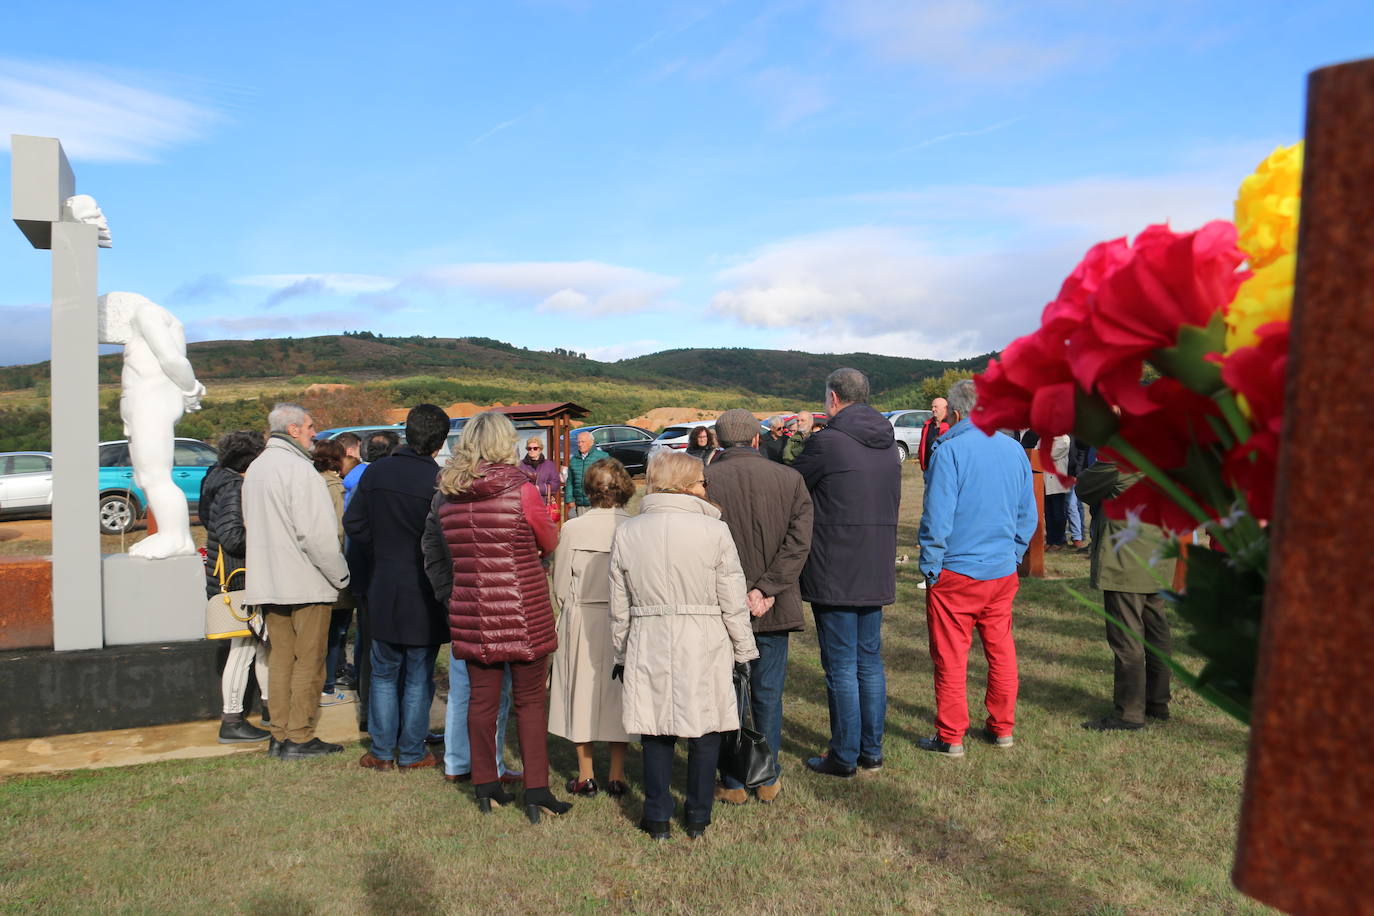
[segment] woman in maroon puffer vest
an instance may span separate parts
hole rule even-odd
[[[548,788],[546,680],[550,656],[558,646],[545,569],[539,560],[555,551],[558,534],[535,487],[516,465],[517,432],[507,417],[497,412],[482,412],[469,420],[453,455],[441,472],[425,540],[426,567],[437,590],[442,589],[443,570],[449,570],[448,610],[453,656],[466,662],[471,686],[468,719],[473,784],[482,812],[515,800],[500,789],[494,738],[504,670],[509,663],[521,755],[524,763],[524,805],[530,821],[538,823],[541,808],[556,815],[566,812],[572,805],[556,800]]]

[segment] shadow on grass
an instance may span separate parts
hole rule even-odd
[[[363,881],[366,912],[375,916],[390,916],[395,913],[415,914],[422,916],[440,913],[439,902],[443,897],[442,891],[434,886],[434,873],[429,865],[413,856],[402,855],[393,850],[372,849],[365,854]]]

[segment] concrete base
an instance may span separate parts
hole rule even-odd
[[[204,609],[206,600],[203,562],[198,555],[149,560],[122,554],[102,556],[104,620],[104,644],[108,646],[199,640],[204,639]]]
[[[220,677],[228,650],[227,640],[201,640],[168,645],[129,646],[99,650],[17,652],[0,655],[0,735],[2,740],[156,725],[217,717],[222,707]]]

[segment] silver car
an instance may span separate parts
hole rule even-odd
[[[889,420],[893,425],[900,462],[904,462],[911,457],[919,454],[923,426],[932,415],[931,410],[906,409],[892,411],[887,414]]]
[[[0,516],[11,517],[27,515],[50,516],[52,501],[52,465],[51,452],[0,452]]]

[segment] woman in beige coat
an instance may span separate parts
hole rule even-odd
[[[325,662],[325,680],[320,700],[321,707],[353,702],[353,695],[337,689],[335,683],[338,669],[344,658],[344,645],[355,605],[351,591],[347,587],[340,590],[337,601],[333,604],[327,638]],[[341,444],[332,440],[321,440],[316,443],[312,456],[315,467],[327,485],[338,523],[339,545],[343,547],[344,535],[342,523],[345,498],[344,486],[341,474],[346,452]]]
[[[733,540],[716,507],[707,501],[701,461],[681,453],[663,453],[650,460],[647,493],[638,516],[623,523],[615,534],[610,560],[611,636],[616,667],[612,676],[624,675],[623,721],[626,732],[642,735],[645,801],[640,827],[656,839],[667,839],[674,804],[668,789],[676,738],[688,738],[688,785],[684,822],[688,837],[700,837],[709,823],[722,733],[740,727],[731,670],[759,656],[750,627],[745,582]]]
[[[626,793],[624,766],[629,738],[622,725],[622,684],[609,677],[613,666],[609,609],[609,558],[616,527],[632,517],[623,509],[635,492],[634,483],[619,461],[604,458],[589,465],[583,483],[591,509],[564,525],[553,561],[554,598],[561,609],[558,625],[558,649],[553,658],[548,731],[575,743],[579,775],[567,782],[567,792],[593,798],[600,790],[594,778],[592,741],[609,741],[610,762],[607,794],[618,799]]]

